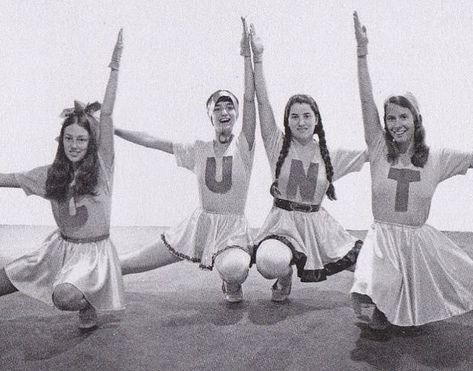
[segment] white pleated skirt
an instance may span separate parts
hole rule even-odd
[[[384,312],[390,322],[399,326],[413,326],[441,320],[473,310],[473,259],[463,250],[441,232],[428,225],[416,227],[375,222],[369,230],[358,258],[351,292],[369,296],[379,309]]]
[[[357,240],[348,232],[322,207],[316,212],[309,213],[297,211],[289,211],[273,206],[258,234],[256,241],[257,246],[265,239],[271,236],[278,236],[290,242],[295,250],[303,254],[307,257],[304,270],[317,270],[322,269],[325,264],[334,262],[345,256],[354,246]]]
[[[54,289],[57,285],[65,283],[71,284],[80,290],[88,301],[95,309],[104,311],[124,309],[124,288],[119,261],[115,248],[109,238],[96,242],[77,243],[64,240],[58,231],[54,231],[42,244],[40,248],[30,254],[21,257],[8,264],[5,268],[7,275],[15,287],[22,293],[53,306],[52,296]]]
[[[220,253],[229,248],[239,248],[251,255],[252,251],[253,243],[248,223],[244,215],[240,214],[220,214],[207,212],[201,208],[197,208],[190,216],[175,227],[162,234],[161,238],[172,254],[182,259],[188,260],[192,262],[199,263],[200,268],[211,270],[213,269],[215,257]]]

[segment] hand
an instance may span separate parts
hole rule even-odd
[[[360,23],[358,15],[356,11],[353,14],[355,33],[355,35],[357,43],[357,53],[359,57],[366,56],[368,53],[367,47],[368,43],[368,39],[367,34],[366,27]]]
[[[264,51],[264,47],[262,42],[260,38],[256,35],[255,31],[255,27],[252,23],[250,26],[250,43],[253,54],[253,57],[254,63],[258,63],[262,61],[262,56]]]
[[[118,36],[117,41],[114,48],[111,60],[109,67],[113,70],[119,70],[120,61],[123,48],[123,29],[120,29]]]
[[[243,29],[242,37],[240,45],[240,55],[244,56],[245,57],[251,57],[251,53],[249,41],[249,35],[246,20],[246,18],[242,17],[241,17]]]

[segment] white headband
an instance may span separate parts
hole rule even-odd
[[[408,100],[411,105],[412,105],[416,112],[416,116],[420,114],[419,105],[417,100],[415,97],[411,92],[408,91],[401,94],[392,94],[385,99],[384,105],[388,104],[389,102],[387,101],[393,97],[399,96],[403,97]]]
[[[219,90],[212,95],[209,101],[207,109],[208,112],[208,116],[211,117],[213,112],[215,108],[215,106],[218,100],[223,97],[228,97],[232,102],[235,108],[236,112],[237,119],[238,117],[239,106],[237,98],[230,92],[226,90]]]

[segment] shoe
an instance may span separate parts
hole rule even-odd
[[[292,275],[293,271],[291,266],[291,271],[287,276],[280,278],[273,284],[272,289],[272,295],[271,300],[274,302],[283,302],[287,300],[291,292],[292,284]]]
[[[355,293],[351,293],[351,304],[355,314],[358,319],[364,322],[369,323],[374,312],[375,305],[369,296],[363,294]]]
[[[97,314],[95,309],[89,304],[87,307],[79,311],[79,328],[82,329],[91,329],[97,326]]]
[[[388,328],[391,324],[390,323],[387,319],[384,313],[382,312],[376,307],[373,312],[373,314],[371,320],[368,325],[371,329],[381,331],[379,330],[384,330]]]
[[[230,283],[223,281],[222,284],[222,290],[224,294],[225,300],[229,303],[238,303],[242,301],[243,299],[243,293],[241,284],[237,283]]]

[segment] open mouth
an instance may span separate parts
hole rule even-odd
[[[405,129],[401,129],[397,130],[391,130],[392,135],[397,136],[401,136],[407,132],[407,130]]]

